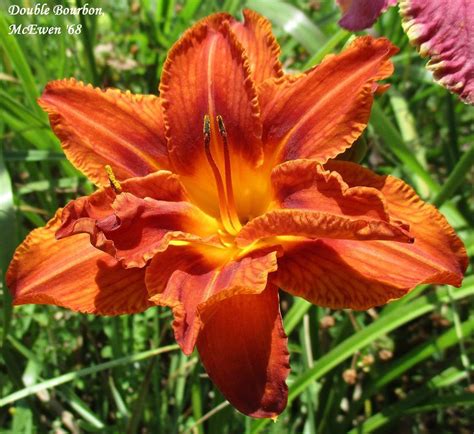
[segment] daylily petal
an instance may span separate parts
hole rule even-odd
[[[401,180],[390,176],[380,176],[354,163],[338,161],[332,161],[325,166],[340,173],[345,182],[351,186],[365,186],[376,188],[381,191],[387,204],[389,214],[396,219],[402,220],[410,225],[410,232],[415,239],[414,244],[410,245],[387,243],[376,243],[381,249],[386,250],[388,245],[396,254],[410,256],[414,262],[425,262],[431,265],[434,271],[424,277],[423,282],[428,283],[447,283],[459,286],[468,264],[467,254],[463,243],[441,213],[433,206],[424,202],[411,187]]]
[[[351,217],[304,209],[281,209],[267,212],[263,215],[255,218],[242,228],[234,240],[239,247],[246,247],[258,240],[266,240],[269,245],[281,243],[283,241],[272,237],[286,237],[290,236],[303,237],[311,239],[326,238],[361,240],[389,240],[412,244],[413,238],[406,230],[406,226],[375,219],[368,219],[364,217]]]
[[[448,270],[442,264],[434,262],[429,258],[410,250],[411,245],[389,242],[377,241],[325,240],[297,243],[285,246],[285,254],[278,262],[278,270],[271,280],[282,289],[296,296],[300,296],[317,305],[336,309],[347,308],[362,310],[387,303],[388,301],[402,297],[413,288],[422,283],[443,283],[459,286],[462,278],[462,274]]]
[[[224,21],[228,22],[232,31],[237,37],[238,41],[244,49],[250,65],[252,79],[257,84],[269,78],[283,76],[283,70],[280,60],[279,62],[280,47],[272,32],[272,27],[271,23],[267,18],[252,10],[248,9],[242,11],[244,22],[235,20],[233,16],[225,12],[221,12],[210,15],[202,19],[196,23],[195,27],[205,24],[218,31]]]
[[[377,88],[377,81],[387,77],[393,72],[393,66],[388,59],[399,50],[386,39],[377,39],[368,36],[358,38],[341,54],[327,56],[322,63],[304,75],[297,77],[286,76],[282,79],[265,82],[259,89],[263,126],[263,140],[268,154],[273,154],[276,162],[302,158],[310,158],[322,163],[347,149],[361,134],[368,122],[374,93]]]
[[[182,240],[215,243],[215,239],[218,228],[217,222],[189,202],[173,202],[156,200],[148,197],[143,199],[130,193],[122,193],[117,195],[111,206],[113,211],[108,215],[99,218],[95,210],[89,215],[90,208],[85,208],[79,203],[77,207],[80,218],[72,222],[67,220],[65,226],[57,234],[58,238],[66,237],[78,233],[90,233],[90,239],[94,246],[113,256],[122,263],[125,268],[142,267],[158,252],[164,251],[172,240]],[[76,203],[71,206],[76,210]]]
[[[157,200],[178,202],[179,201],[187,201],[188,197],[183,185],[182,185],[178,176],[169,171],[161,170],[143,177],[128,179],[121,183],[122,192],[127,192],[132,194],[137,197],[144,198],[148,197]],[[108,189],[110,192],[110,187]]]
[[[90,233],[93,227],[95,227],[96,221],[107,217],[114,213],[114,209],[112,205],[116,197],[114,190],[110,186],[98,189],[97,191],[88,196],[81,197],[68,203],[64,209],[62,215],[62,224],[57,233],[57,238],[62,238],[77,233],[85,232]],[[131,178],[120,183],[122,192],[132,194],[139,198],[144,198],[149,197],[157,200],[177,202],[187,200],[187,195],[177,176],[167,171],[159,171],[141,178]],[[80,228],[91,228],[87,230],[80,230]]]
[[[400,260],[393,253],[389,259],[374,245],[381,242],[366,241],[324,240],[285,244],[285,252],[278,262],[278,270],[272,277],[271,281],[282,289],[296,296],[302,297],[316,305],[336,309],[348,308],[362,310],[384,304],[390,300],[401,297],[410,289],[423,281],[422,275],[434,271],[428,266],[413,263],[409,258]]]
[[[218,31],[224,21],[231,22],[235,21],[234,17],[230,14],[226,12],[218,12],[207,16],[201,19],[194,24],[193,28],[195,28],[204,25],[208,26]],[[192,27],[186,31],[188,32],[191,31]]]
[[[53,131],[60,139],[66,155],[70,161],[96,184],[102,186],[108,185],[108,178],[103,166],[108,165],[112,166],[118,179],[122,180],[133,177],[146,175],[157,170],[170,167],[167,152],[160,98],[150,95],[134,95],[114,89],[101,90],[72,79],[49,82],[39,101],[40,106],[48,113]]]
[[[337,2],[340,6],[344,14],[339,23],[340,26],[352,31],[359,31],[371,27],[377,19],[388,7],[396,5],[397,0],[337,0]]]
[[[232,21],[231,26],[232,31],[237,35],[239,41],[246,51],[252,73],[252,77],[257,85],[267,79],[274,77],[281,77],[283,74],[282,66],[279,60],[280,51],[280,47],[272,33],[271,24],[269,20],[256,12],[248,9],[243,9],[244,23],[237,21]]]
[[[382,194],[377,189],[368,187],[349,187],[337,172],[326,171],[315,160],[293,160],[281,164],[274,169],[271,174],[275,206],[284,209],[309,209],[338,215],[367,217],[386,221],[390,220]]]
[[[180,246],[170,246],[166,252],[156,254],[147,268],[146,277],[146,283],[150,296],[150,300],[157,304],[172,307],[175,319],[173,325],[176,340],[187,355],[193,351],[201,324],[201,310],[206,309],[211,309],[229,297],[233,297],[239,294],[259,294],[266,288],[268,274],[276,270],[276,261],[277,253],[273,251],[255,251],[243,258],[233,259],[227,249],[218,248],[200,245],[189,245],[184,247]]]
[[[219,303],[207,319],[204,311],[204,326],[199,336],[197,344],[201,359],[211,379],[230,403],[244,414],[257,418],[268,417],[276,417],[286,407],[288,390],[285,381],[289,372],[289,354],[287,348],[287,338],[283,330],[277,290],[273,285],[269,285],[265,291],[258,295],[238,295],[227,299]]]
[[[209,115],[211,122],[211,153],[222,174],[224,172],[223,153],[223,145],[215,116],[220,115],[224,121],[228,139],[233,176],[233,182],[236,187],[246,174],[244,168],[253,168],[261,164],[263,156],[261,137],[262,126],[260,121],[257,94],[251,76],[250,66],[243,48],[230,28],[229,21],[222,21],[219,27],[204,20],[188,30],[170,51],[164,67],[160,87],[160,94],[163,102],[166,133],[170,158],[176,173],[180,174],[185,185],[194,202],[207,212],[211,214],[218,201],[214,177],[205,153],[203,130],[203,120],[205,115]]]
[[[94,246],[122,261],[127,267],[144,266],[147,260],[157,251],[166,247],[172,238],[187,237],[182,233],[176,233],[185,227],[190,228],[184,224],[190,221],[184,217],[180,223],[176,222],[176,213],[180,212],[185,214],[187,209],[197,212],[200,219],[204,214],[191,205],[186,203],[187,195],[177,176],[167,171],[159,171],[142,178],[131,178],[121,183],[122,194],[117,195],[111,187],[102,188],[90,195],[69,202],[62,214],[62,225],[55,234],[58,239],[81,233],[88,233]],[[151,213],[143,209],[143,205],[149,206],[150,198],[155,200],[151,202],[161,218],[153,222],[152,228],[143,229],[144,219],[150,223]],[[133,224],[133,230],[123,229],[129,226],[135,218],[139,220],[138,224]],[[214,221],[206,216],[200,222]],[[157,203],[162,205],[159,212],[156,208]],[[149,243],[139,243],[147,238]],[[175,221],[176,227],[169,229]],[[160,224],[164,225],[160,228],[155,226]],[[201,227],[196,232],[202,233]]]
[[[443,283],[459,286],[468,263],[464,246],[441,214],[433,207],[423,202],[407,184],[393,177],[378,176],[370,171],[352,163],[337,161],[332,161],[325,166],[338,172],[351,188],[369,188],[379,190],[383,196],[389,215],[395,219],[403,219],[410,227],[410,232],[414,237],[414,243],[410,244],[387,241],[364,241],[329,239],[296,243],[282,243],[285,252],[278,262],[278,269],[272,278],[272,282],[294,295],[302,297],[315,304],[335,309],[348,308],[364,310],[403,296],[410,290],[421,283]]]
[[[7,284],[13,294],[13,304],[51,304],[68,308],[79,312],[106,315],[113,315],[142,312],[150,306],[144,280],[145,273],[142,269],[124,270],[115,259],[91,246],[88,235],[77,235],[61,240],[55,240],[55,232],[60,224],[60,212],[59,214],[44,227],[33,230],[17,249],[6,276]]]

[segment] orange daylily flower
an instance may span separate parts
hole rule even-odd
[[[275,417],[286,407],[289,355],[279,307],[278,288],[325,307],[366,309],[400,297],[420,283],[442,283],[460,286],[467,263],[465,248],[443,216],[432,206],[422,201],[406,183],[390,176],[379,176],[355,163],[333,160],[360,136],[368,121],[374,94],[385,90],[378,82],[393,73],[390,58],[397,50],[387,39],[357,38],[343,53],[326,57],[321,64],[303,74],[285,75],[278,59],[279,48],[266,18],[246,9],[242,23],[223,13],[212,15],[188,30],[171,50],[163,69],[159,96],[137,96],[115,90],[99,90],[71,79],[50,82],[40,100],[70,161],[100,188],[95,193],[68,203],[45,227],[34,230],[17,250],[6,277],[16,304],[53,304],[81,312],[110,315],[140,312],[154,305],[169,306],[174,313],[174,334],[183,351],[189,355],[196,346],[211,380],[240,412],[255,417]]]

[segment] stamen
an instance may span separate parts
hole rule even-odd
[[[218,193],[219,207],[220,214],[223,225],[226,231],[232,234],[236,234],[237,232],[233,226],[229,217],[226,204],[226,200],[222,178],[217,165],[214,160],[210,151],[211,135],[211,124],[209,115],[205,115],[204,118],[203,131],[205,150],[206,157],[211,168],[214,176]]]
[[[120,194],[122,192],[122,188],[120,183],[116,178],[114,173],[113,170],[110,165],[105,165],[105,170],[108,176],[111,188],[113,189],[116,194]]]
[[[222,116],[217,115],[216,119],[217,121],[219,132],[223,142],[225,172],[226,191],[228,210],[230,219],[232,224],[236,231],[240,230],[242,226],[238,217],[236,209],[234,196],[233,192],[232,177],[231,165],[229,148],[227,138],[227,133]]]

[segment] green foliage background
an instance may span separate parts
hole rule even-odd
[[[105,318],[77,314],[50,306],[23,306],[12,310],[6,286],[1,288],[0,433],[94,432],[107,433],[369,433],[470,433],[474,424],[472,375],[474,315],[473,303],[474,283],[472,263],[462,288],[422,286],[403,299],[365,313],[331,311],[282,295],[282,309],[291,352],[290,403],[277,422],[251,420],[233,410],[213,387],[195,355],[188,358],[180,353],[172,338],[170,311],[156,308],[139,315]],[[35,102],[47,81],[70,76],[101,86],[113,86],[139,93],[156,93],[161,70],[167,51],[183,30],[203,16],[221,9],[238,15],[243,7],[253,8],[271,19],[282,49],[285,69],[299,71],[318,63],[327,53],[340,51],[352,35],[338,27],[339,11],[332,1],[277,0],[221,1],[173,0],[89,1],[89,7],[101,6],[105,13],[99,17],[29,16],[8,16],[9,5],[33,6],[34,2],[0,0],[0,114],[0,267],[4,272],[16,246],[32,228],[43,225],[56,209],[75,197],[92,192],[94,187],[64,159],[59,143],[49,128],[48,119]],[[474,252],[474,197],[473,192],[474,132],[474,110],[436,84],[402,31],[397,9],[390,9],[370,32],[390,38],[402,50],[394,59],[396,67],[391,89],[375,103],[366,136],[367,150],[363,162],[380,173],[391,173],[408,181],[427,200],[439,206],[466,243],[471,260]],[[63,26],[62,36],[8,36],[8,26],[13,23]],[[69,36],[65,26],[82,24],[82,34]],[[347,382],[350,368],[356,370],[355,385]],[[80,6],[81,1],[66,3],[52,0],[47,3]],[[335,323],[327,328],[329,315]]]

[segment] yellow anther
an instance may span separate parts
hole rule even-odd
[[[105,165],[105,170],[108,176],[111,188],[118,194],[122,192],[122,188],[120,183],[116,178],[114,173],[113,170],[110,165]]]

